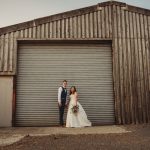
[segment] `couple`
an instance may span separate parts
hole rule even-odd
[[[73,85],[70,89],[70,99],[68,104],[67,97],[67,88],[66,90],[67,85],[67,81],[65,80],[64,79],[62,87],[59,87],[58,92],[58,100],[59,112],[59,116],[60,126],[64,126],[63,118],[64,112],[65,107],[68,107],[66,123],[66,127],[80,127],[91,126],[91,122],[87,119],[87,116],[83,108],[79,102],[78,101],[78,95],[75,87]]]

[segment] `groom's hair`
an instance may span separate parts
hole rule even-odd
[[[63,84],[65,81],[67,84],[67,80],[63,80]]]

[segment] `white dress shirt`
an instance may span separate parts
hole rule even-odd
[[[63,87],[59,87],[58,90],[58,103],[61,104],[61,94],[63,89],[61,88]],[[67,103],[67,96],[66,98],[66,105]],[[65,90],[66,90],[66,89],[65,88]]]

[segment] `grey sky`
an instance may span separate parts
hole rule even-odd
[[[0,27],[2,27],[31,20],[37,18],[59,13],[67,11],[92,5],[106,1],[107,0],[0,0]],[[125,2],[128,4],[140,7],[144,7],[145,8],[150,9],[150,0],[120,0],[121,2]]]

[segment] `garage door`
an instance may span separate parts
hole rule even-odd
[[[72,85],[76,86],[79,96],[79,100],[86,112],[90,121],[94,124],[114,124],[114,100],[113,95],[112,72],[112,60],[111,45],[105,45],[101,44],[93,45],[82,44],[78,45],[77,44],[69,45],[51,45],[29,45],[20,45],[18,52],[18,61],[17,84],[17,90],[16,113],[16,126],[44,126],[57,125],[59,121],[58,118],[57,91],[63,80],[66,79],[68,82],[68,92],[69,94],[69,89]]]

